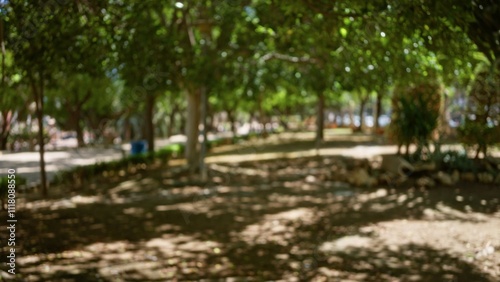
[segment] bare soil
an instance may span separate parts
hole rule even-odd
[[[21,196],[17,212],[17,274],[15,278],[6,275],[7,265],[2,265],[3,279],[17,281],[500,281],[500,187],[462,183],[452,187],[438,187],[427,189],[389,187],[356,188],[330,178],[339,156],[306,157],[232,163],[211,164],[209,183],[201,184],[190,179],[181,167],[139,169],[133,174],[98,177],[89,181],[82,190],[70,192],[66,187],[57,187],[48,200],[32,195]],[[6,230],[5,217],[2,213],[1,229]],[[5,255],[8,249],[4,242],[2,250]]]

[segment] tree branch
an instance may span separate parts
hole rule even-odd
[[[271,52],[259,58],[259,62],[265,62],[272,59],[276,59],[296,63],[306,63],[317,64],[318,60],[314,58],[307,56],[300,57],[283,54],[272,52]]]

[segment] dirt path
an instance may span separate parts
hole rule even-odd
[[[92,179],[85,190],[69,193],[64,187],[49,200],[41,200],[34,196],[26,197],[19,206],[18,261],[21,274],[16,281],[165,281],[169,280],[240,281],[494,281],[500,276],[500,212],[500,189],[491,187],[463,185],[452,188],[435,188],[431,190],[399,189],[392,187],[379,187],[372,189],[358,189],[329,178],[341,155],[362,158],[396,151],[395,146],[382,146],[370,136],[329,136],[318,152],[313,142],[303,140],[305,136],[281,135],[262,142],[218,148],[209,157],[211,184],[201,185],[191,182],[176,168],[141,171],[129,176]]]
[[[19,281],[322,281],[496,281],[500,274],[500,189],[484,186],[462,186],[424,190],[384,187],[360,189],[329,179],[330,172],[339,158],[334,157],[281,159],[236,164],[220,163],[210,169],[211,184],[200,186],[188,181],[187,176],[162,169],[142,171],[130,176],[93,179],[86,190],[46,200],[30,200],[19,206],[18,255]]]

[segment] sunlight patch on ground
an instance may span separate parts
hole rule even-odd
[[[357,196],[357,199],[361,202],[365,202],[370,201],[375,199],[384,197],[388,195],[388,193],[387,189],[378,189],[378,190],[374,192],[368,193],[359,194],[359,196]]]
[[[73,203],[78,204],[91,204],[96,203],[102,200],[102,198],[98,196],[82,196],[78,195],[76,196],[75,196],[70,199]]]
[[[39,200],[31,202],[26,202],[21,208],[31,210],[46,209],[52,210],[69,209],[75,208],[79,205],[86,205],[98,203],[103,201],[103,198],[100,196],[82,196],[78,195],[70,198],[66,198],[57,200]]]
[[[137,181],[133,180],[128,180],[130,181],[125,181],[120,183],[119,185],[114,188],[109,189],[108,193],[112,195],[114,194],[118,194],[125,191],[130,191],[135,189],[133,188],[140,188],[140,184]]]
[[[423,211],[425,219],[432,220],[443,220],[458,219],[466,221],[486,221],[491,218],[482,213],[473,212],[471,211],[463,212],[455,209],[442,203],[438,203],[435,209],[428,208]]]
[[[258,223],[249,225],[242,231],[237,233],[233,232],[233,236],[238,239],[246,242],[251,245],[258,244],[265,244],[270,242],[286,246],[288,244],[287,239],[292,238],[298,227],[303,224],[313,224],[317,212],[313,209],[307,208],[299,208],[279,213],[267,215]]]
[[[142,208],[133,207],[129,208],[123,209],[123,213],[128,215],[142,217],[144,214],[145,210]]]
[[[96,278],[112,281],[121,281],[120,276],[127,273],[129,279],[137,279],[144,281],[158,279],[172,279],[178,274],[196,273],[198,268],[204,268],[207,264],[207,254],[215,257],[212,272],[215,273],[229,269],[233,267],[229,260],[222,255],[224,248],[220,243],[212,241],[201,241],[191,236],[179,234],[170,234],[158,238],[154,238],[144,242],[132,243],[125,241],[119,241],[108,243],[95,243],[78,250],[65,251],[60,253],[42,254],[21,257],[17,260],[22,267],[24,273],[43,273],[50,276],[58,272],[64,272],[70,274],[76,274],[96,269]],[[30,281],[44,281],[43,277],[31,277]]]
[[[278,193],[273,193],[267,197],[268,199],[268,207],[273,207],[277,208],[282,207],[291,207],[295,206],[299,203],[304,202],[314,203],[317,204],[321,204],[325,202],[325,199],[315,197],[307,195],[301,195],[299,196],[282,194]]]
[[[169,205],[161,205],[156,207],[157,212],[158,211],[168,211],[177,210],[181,213],[198,214],[207,214],[211,212],[212,207],[214,203],[213,202],[209,200],[198,199],[195,201],[191,201],[184,203],[175,204]]]
[[[374,252],[382,258],[387,249],[396,253],[400,252],[407,257],[417,256],[407,249],[408,245],[420,246],[434,249],[467,262],[479,261],[482,266],[481,270],[488,273],[494,277],[500,276],[500,266],[493,263],[500,258],[500,218],[491,218],[487,221],[476,222],[468,221],[460,220],[398,220],[383,222],[374,225],[361,228],[361,233],[370,233],[370,237],[356,235],[343,237],[335,240],[322,243],[319,248],[321,252],[333,255],[344,253],[359,253]],[[412,262],[408,260],[408,265],[403,261],[395,258],[392,262],[390,257],[384,259],[383,264],[393,268],[409,267]],[[427,270],[438,272],[440,268],[453,267],[445,265],[437,266],[430,264]],[[460,269],[449,269],[446,271],[460,272]],[[461,212],[453,211],[454,217]],[[451,210],[448,206],[445,210],[449,212]],[[435,266],[438,269],[430,269]]]
[[[451,253],[458,254],[462,256],[470,255],[480,251],[487,245],[492,247],[497,250],[495,255],[500,256],[500,238],[499,234],[500,226],[500,219],[495,219],[491,218],[486,222],[465,222],[457,220],[428,221],[420,220],[397,220],[388,222],[384,222],[377,224],[377,233],[380,239],[384,242],[395,246],[409,244],[425,244],[437,249],[444,249]],[[459,229],[452,227],[462,225]],[[464,229],[469,232],[463,232]]]
[[[319,248],[320,251],[327,252],[346,251],[350,248],[366,248],[370,247],[373,243],[373,239],[372,238],[356,235],[351,236],[347,236],[343,237],[331,242],[326,242],[322,244]]]
[[[214,164],[211,164],[209,168],[216,171],[223,173],[240,174],[250,176],[260,176],[265,177],[269,175],[269,173],[270,172],[257,169],[245,168],[235,167],[231,167]]]

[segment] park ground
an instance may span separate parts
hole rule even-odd
[[[208,159],[210,181],[203,184],[188,177],[179,160],[172,160],[168,168],[160,167],[139,168],[134,173],[95,177],[78,189],[65,186],[52,187],[50,198],[42,198],[36,193],[20,195],[17,210],[17,274],[15,278],[5,275],[6,265],[2,266],[3,279],[17,281],[497,281],[500,276],[500,188],[481,184],[459,183],[455,186],[420,189],[411,186],[399,187],[389,185],[366,188],[358,188],[331,178],[332,173],[351,158],[371,157],[381,153],[395,153],[395,147],[378,146],[378,140],[362,135],[328,136],[318,155],[313,141],[275,138],[244,145],[217,148]],[[0,228],[7,230],[3,219]]]

